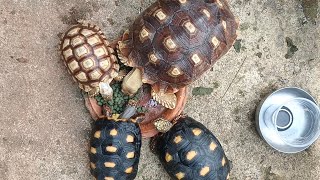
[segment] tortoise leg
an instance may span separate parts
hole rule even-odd
[[[89,96],[91,97],[96,96],[99,92],[99,87],[94,87],[96,88],[92,88],[88,93]]]
[[[118,74],[119,75],[115,77],[114,80],[119,81],[119,82],[123,80],[127,73],[127,71],[125,70],[120,70]]]
[[[158,102],[165,107],[169,109],[174,109],[176,106],[177,102],[177,98],[175,94],[170,92],[166,92],[165,86],[161,85],[160,86],[156,84],[152,87],[152,98]],[[160,87],[157,87],[158,86]]]
[[[120,62],[127,66],[129,66],[129,62],[128,64],[129,59],[123,55],[122,54],[120,50],[119,49],[120,46],[123,46],[121,41],[120,43],[119,41],[119,45],[117,49],[118,56],[120,60]]]
[[[119,58],[122,63],[127,66],[131,66],[132,67],[129,61],[128,57],[131,51],[131,45],[128,43],[130,43],[129,36],[129,30],[126,30],[123,36],[121,41],[118,41],[117,52]]]
[[[139,89],[142,85],[142,73],[140,69],[139,68],[135,68],[132,70],[124,77],[122,85],[122,92],[125,94],[129,94],[127,95],[133,96]]]

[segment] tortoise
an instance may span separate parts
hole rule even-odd
[[[151,148],[158,156],[165,169],[173,179],[184,180],[224,180],[229,179],[229,175],[231,164],[227,158],[221,145],[217,138],[203,125],[192,118],[188,117],[181,117],[178,121],[169,131],[153,138],[151,142]]]
[[[86,92],[91,96],[97,95],[99,93],[106,99],[112,99],[112,89],[109,84],[118,74],[119,70],[119,66],[117,63],[117,58],[113,49],[109,45],[109,43],[106,39],[105,35],[101,31],[99,27],[86,23],[78,24],[70,28],[65,34],[62,39],[60,47],[61,52],[61,56],[67,68],[69,73],[73,76],[74,81],[79,83],[79,87]]]
[[[152,85],[152,97],[167,108],[173,109],[176,104],[176,97],[174,93],[177,89],[188,85],[192,82],[197,79],[206,71],[211,68],[213,64],[231,48],[237,36],[237,31],[239,24],[237,19],[232,13],[226,1],[222,0],[158,0],[143,12],[134,22],[130,29],[125,32],[117,48],[119,59],[128,66],[134,67],[132,71],[124,78],[122,88],[125,93],[132,95],[141,87],[142,83],[147,83]]]
[[[90,144],[90,149],[89,153],[90,161],[91,172],[94,177],[98,180],[118,180],[122,179],[131,180],[135,178],[138,170],[138,166],[140,154],[141,142],[141,133],[140,129],[138,125],[134,119],[124,120],[126,119],[119,119],[116,117],[106,119],[101,119],[95,122],[95,128],[94,128]]]

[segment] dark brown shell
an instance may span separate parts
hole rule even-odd
[[[123,41],[124,47],[118,46],[122,56],[128,57],[128,64],[137,67],[142,67],[144,71],[144,78],[152,82],[157,83],[165,84],[170,87],[175,88],[186,86],[199,77],[206,71],[223,55],[231,48],[237,36],[236,31],[238,28],[238,23],[225,0],[200,0],[196,1],[186,0],[159,0],[141,14],[135,21],[130,30],[127,41]]]
[[[79,87],[87,92],[99,86],[99,82],[103,82],[110,83],[111,80],[118,75],[119,67],[116,56],[114,54],[114,50],[110,46],[104,35],[98,27],[94,25],[86,24],[79,24],[70,28],[65,34],[62,40],[60,48],[62,58],[64,61],[69,73],[72,75],[74,80],[79,83]]]

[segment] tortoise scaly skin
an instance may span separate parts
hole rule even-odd
[[[166,107],[172,109],[175,107],[176,99],[173,93],[179,88],[186,86],[200,77],[205,72],[212,67],[213,64],[231,48],[237,36],[236,32],[239,25],[238,21],[232,13],[226,1],[222,0],[158,0],[143,12],[134,22],[129,31],[124,34],[123,40],[119,42],[118,49],[119,59],[128,66],[135,67],[133,71],[139,71],[136,73],[129,73],[127,76],[141,74],[139,78],[129,78],[124,80],[123,87],[123,91],[129,94],[134,94],[139,86],[130,88],[130,84],[141,82],[151,84],[153,88],[153,98]]]
[[[138,166],[140,154],[141,142],[141,133],[138,124],[129,120],[121,120],[103,119],[95,122],[95,127],[91,141],[91,145],[89,154],[90,160],[91,172],[97,180],[131,180],[135,178],[138,170]]]
[[[154,138],[151,143],[153,150],[157,153],[159,158],[165,169],[173,179],[184,180],[225,180],[229,178],[230,164],[221,145],[214,135],[202,124],[189,117],[183,117],[167,132]]]
[[[90,95],[93,96],[101,93],[106,99],[111,98],[112,94],[112,89],[109,85],[112,80],[118,75],[119,67],[116,56],[114,55],[114,51],[109,45],[109,43],[104,35],[98,27],[94,25],[88,24],[79,24],[72,27],[67,31],[62,39],[60,47],[61,52],[61,56],[69,72],[72,76],[75,82],[79,83],[79,87]]]

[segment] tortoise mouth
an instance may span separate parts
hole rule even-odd
[[[138,98],[134,98],[138,101],[136,103],[136,107],[137,112],[132,118],[136,119],[141,129],[142,135],[145,138],[152,137],[160,132],[158,132],[153,124],[157,119],[162,118],[167,120],[172,121],[181,114],[184,107],[186,103],[187,95],[186,97],[187,92],[186,88],[182,88],[176,93],[177,99],[177,104],[176,108],[172,109],[168,109],[161,105],[157,102],[151,98],[151,85],[147,84],[143,84],[138,93]],[[88,97],[85,97],[87,109],[88,109],[93,119],[97,120],[103,118],[110,117],[116,114],[121,114],[129,102],[129,100],[125,102],[123,107],[119,110],[113,104],[111,105],[107,103],[100,103],[102,102],[100,98],[98,98],[102,96],[96,96],[95,98],[86,96]],[[114,95],[114,99],[119,98],[119,95]],[[126,98],[125,94],[122,98]]]
[[[177,103],[175,109],[168,109],[161,105],[151,97],[152,85],[145,83],[149,82],[143,82],[142,86],[137,93],[131,96],[127,95],[122,91],[122,87],[123,81],[117,81],[114,79],[110,85],[113,92],[112,99],[106,100],[100,95],[93,97],[85,96],[85,104],[91,115],[95,120],[121,114],[123,113],[128,105],[130,105],[130,102],[134,101],[136,106],[136,114],[132,118],[136,120],[140,127],[143,138],[152,137],[159,133],[156,129],[153,123],[158,119],[161,118],[172,121],[181,114],[184,107],[186,103],[187,97],[187,91],[186,87],[178,89],[175,93],[177,97]],[[127,73],[129,73],[132,71],[132,67],[126,66],[121,62],[119,62],[120,67],[120,71],[123,70]]]

